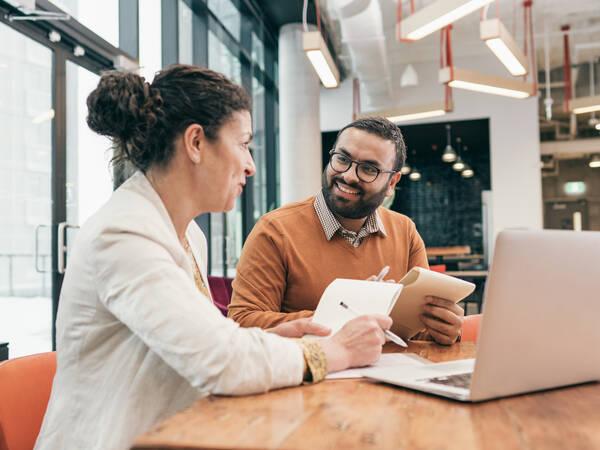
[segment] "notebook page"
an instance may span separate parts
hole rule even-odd
[[[313,316],[313,321],[331,328],[334,334],[349,321],[356,317],[354,313],[340,306],[341,301],[360,314],[377,314],[388,315],[392,308],[402,289],[402,284],[346,279],[336,279],[327,287],[322,296]]]

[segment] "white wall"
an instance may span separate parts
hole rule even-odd
[[[353,102],[352,85],[353,83],[351,78],[346,78],[337,89],[326,89],[321,86],[320,99],[320,123],[322,131],[336,131],[352,121]]]
[[[498,232],[506,228],[523,227],[541,230],[543,222],[540,162],[540,151],[537,98],[521,100],[454,89],[454,112],[434,119],[409,122],[405,124],[432,123],[444,123],[453,121],[490,118],[490,145],[492,201],[492,222],[490,230],[493,241]],[[420,84],[416,87],[396,89],[394,98],[386,105],[381,105],[381,109],[442,101],[443,97],[443,87],[437,83],[438,65],[434,63],[414,64],[418,73]],[[322,131],[338,130],[351,121],[352,109],[352,98],[351,81],[347,81],[336,91],[321,89],[321,123]],[[456,60],[455,66],[490,73],[503,74],[498,62],[491,56]]]

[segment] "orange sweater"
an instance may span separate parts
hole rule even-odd
[[[233,284],[233,293],[228,315],[243,326],[269,328],[282,322],[312,315],[325,288],[336,278],[364,279],[379,272],[386,264],[391,268],[387,277],[398,281],[414,266],[428,267],[424,243],[411,220],[403,215],[380,207],[378,211],[387,235],[372,234],[365,238],[359,247],[354,247],[337,233],[328,242],[313,205],[314,196],[302,201],[284,206],[263,216],[254,227],[245,244]]]

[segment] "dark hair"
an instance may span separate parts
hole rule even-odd
[[[225,76],[214,71],[190,65],[173,65],[157,73],[151,85],[144,78],[134,73],[111,71],[103,74],[97,87],[87,98],[88,113],[87,122],[90,128],[97,133],[110,137],[115,145],[113,163],[130,162],[137,168],[145,172],[151,165],[167,165],[174,153],[173,140],[191,124],[200,124],[209,140],[215,140],[221,127],[236,111],[251,111],[251,102],[249,96],[241,87],[228,80]]]
[[[334,146],[335,147],[342,132],[349,128],[354,128],[362,130],[394,143],[396,151],[396,156],[393,170],[399,171],[403,166],[406,160],[406,146],[400,128],[392,122],[383,117],[369,117],[356,120],[342,128],[337,134]]]

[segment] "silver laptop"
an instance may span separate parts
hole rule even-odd
[[[367,372],[369,378],[462,401],[474,402],[523,393],[600,380],[600,295],[600,232],[546,231],[511,230],[500,233],[497,240],[493,262],[486,286],[484,307],[475,359],[425,365],[407,370],[372,369]]]

